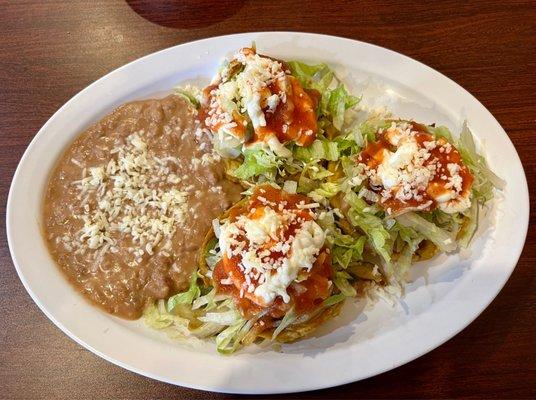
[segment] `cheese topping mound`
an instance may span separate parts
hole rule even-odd
[[[389,214],[417,210],[430,210],[437,208],[447,213],[463,212],[470,207],[470,195],[473,178],[468,169],[464,164],[458,151],[443,138],[435,138],[418,125],[403,121],[393,122],[387,129],[378,131],[379,138],[377,142],[369,144],[359,157],[359,163],[363,166],[371,190],[379,195],[379,202]],[[366,198],[371,199],[370,192]]]
[[[78,246],[82,249],[86,248],[106,252],[115,250],[112,232],[117,231],[131,237],[132,242],[150,254],[163,238],[171,236],[184,221],[187,208],[188,191],[175,188],[164,190],[158,188],[158,182],[179,183],[182,177],[169,173],[168,162],[179,162],[171,156],[163,159],[152,156],[148,153],[146,144],[141,137],[142,132],[136,132],[126,138],[126,143],[111,152],[117,153],[117,159],[111,159],[107,165],[84,169],[82,179],[73,183],[80,191],[80,198],[83,204],[88,203],[89,197],[93,195],[98,206],[93,209],[86,207],[86,213],[77,217],[83,220],[84,225],[79,234]]]
[[[281,63],[256,54],[250,49],[243,49],[235,55],[233,59],[243,70],[235,74],[233,79],[218,82],[223,78],[230,78],[231,68],[222,72],[223,76],[216,76],[216,86],[210,89],[210,108],[204,123],[210,128],[223,129],[236,136],[242,136],[244,131],[238,124],[245,125],[243,120],[235,121],[237,113],[241,115],[247,113],[251,119],[254,129],[266,125],[265,115],[263,108],[268,112],[274,112],[280,101],[285,101],[286,81],[286,76]],[[269,89],[270,85],[275,88],[274,93]]]
[[[246,296],[261,306],[269,306],[279,295],[286,304],[291,300],[286,288],[298,277],[299,272],[309,272],[324,245],[325,233],[315,221],[316,215],[312,210],[317,204],[308,205],[303,201],[294,208],[285,208],[286,204],[278,205],[260,196],[261,205],[250,209],[246,214],[239,215],[234,221],[228,220],[220,229],[219,243],[225,262],[235,262],[244,279],[240,284],[240,297]]]
[[[207,128],[216,136],[217,148],[228,147],[236,147],[244,144],[261,143],[279,155],[285,157],[290,156],[290,152],[282,144],[293,139],[300,145],[307,145],[314,141],[316,134],[316,122],[315,105],[309,94],[305,92],[298,81],[291,76],[283,63],[273,59],[256,54],[253,49],[244,48],[236,53],[204,91],[203,102],[203,121]]]

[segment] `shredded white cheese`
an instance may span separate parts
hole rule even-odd
[[[240,215],[235,222],[227,222],[221,227],[219,241],[222,252],[228,258],[238,256],[240,260],[239,265],[244,274],[245,282],[242,293],[252,293],[261,305],[266,306],[273,302],[278,295],[287,303],[290,299],[286,288],[294,281],[301,270],[310,270],[325,242],[325,234],[321,227],[313,220],[306,220],[290,210],[284,209],[276,211],[268,205],[260,209],[253,210],[247,215]],[[299,224],[295,234],[288,237],[284,233],[291,224]],[[305,205],[304,203],[303,208],[314,208],[317,204]],[[275,252],[279,256],[274,258]]]
[[[274,113],[279,103],[286,99],[287,79],[285,72],[281,63],[266,57],[259,56],[249,49],[243,49],[233,56],[229,65],[242,64],[243,70],[231,79],[221,82],[222,76],[218,75],[214,82],[217,86],[211,90],[208,111],[208,115],[204,121],[207,127],[219,134],[221,133],[237,137],[235,129],[238,125],[246,122],[236,116],[242,114],[247,113],[255,129],[266,126],[266,118],[264,110],[268,113]],[[273,94],[270,89],[274,83],[277,89]],[[224,70],[222,74],[225,78],[229,72]]]
[[[464,211],[470,204],[470,191],[462,192],[463,179],[460,175],[460,165],[453,163],[448,163],[445,171],[443,166],[436,157],[432,157],[431,151],[438,148],[440,153],[449,153],[453,150],[451,145],[442,139],[424,141],[420,146],[416,139],[416,131],[412,130],[412,125],[406,122],[392,122],[390,127],[381,132],[388,143],[394,147],[394,151],[384,148],[374,158],[382,161],[375,169],[364,163],[360,163],[370,181],[371,187],[381,189],[378,194],[367,189],[360,191],[360,196],[372,202],[386,202],[392,198],[404,204],[412,200],[421,203],[414,207],[407,207],[406,210],[412,209],[421,210],[431,206],[432,202],[424,201],[424,196],[429,195],[437,204],[439,208],[448,213]],[[444,183],[432,182],[438,173],[440,178]]]
[[[79,197],[83,203],[87,203],[89,196],[94,196],[98,206],[94,209],[85,208],[87,213],[77,216],[85,223],[78,236],[78,246],[81,248],[109,250],[113,248],[114,242],[112,232],[119,232],[130,237],[133,243],[143,249],[141,254],[137,251],[138,259],[144,251],[151,255],[163,238],[169,237],[186,219],[188,191],[175,188],[165,190],[161,188],[160,182],[180,182],[181,178],[171,174],[167,163],[179,161],[170,156],[162,159],[150,155],[142,138],[143,132],[137,132],[127,137],[125,144],[116,149],[117,158],[109,161],[106,165],[88,168],[89,175],[74,183],[80,192]]]

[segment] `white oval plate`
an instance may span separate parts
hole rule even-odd
[[[507,135],[491,114],[470,94],[451,80],[421,63],[389,50],[349,39],[304,33],[266,32],[217,37],[176,46],[142,58],[112,72],[86,88],[63,106],[42,128],[28,147],[17,169],[10,191],[7,210],[7,230],[10,249],[20,279],[37,305],[61,330],[90,351],[124,368],[161,381],[211,391],[246,393],[272,393],[310,390],[338,385],[366,378],[406,363],[435,348],[456,334],[477,317],[494,298],[512,273],[523,247],[528,225],[528,191],[523,169],[517,154]],[[362,304],[347,304],[342,315],[322,328],[320,333],[306,340],[283,347],[281,352],[255,347],[228,357],[218,355],[211,344],[202,344],[193,348],[171,342],[162,333],[150,331],[139,322],[124,321],[108,315],[87,303],[67,282],[49,256],[40,232],[42,197],[48,174],[62,151],[78,133],[122,103],[160,93],[188,80],[206,84],[224,56],[255,41],[260,52],[279,58],[328,63],[355,93],[363,93],[363,105],[374,106],[386,105],[399,115],[430,123],[444,124],[457,131],[466,117],[485,151],[492,169],[507,181],[507,188],[486,212],[470,253],[439,257],[413,270],[414,280],[407,288],[404,298],[394,306],[381,302],[364,310]]]

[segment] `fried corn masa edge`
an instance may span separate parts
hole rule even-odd
[[[326,308],[309,320],[295,325],[291,325],[283,330],[276,338],[276,342],[287,343],[297,341],[312,332],[328,320],[337,316],[340,313],[344,300]],[[209,269],[205,259],[206,249],[210,242],[217,237],[212,226],[205,236],[198,258],[198,264],[199,272],[205,286],[213,286],[212,280],[207,275]],[[218,219],[222,221],[230,215],[231,210],[239,208],[245,205],[249,198],[244,198],[224,212]],[[271,339],[275,328],[261,331],[256,337],[267,339]]]

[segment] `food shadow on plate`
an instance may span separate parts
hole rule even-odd
[[[299,341],[292,343],[282,345],[280,352],[291,354],[302,354],[306,357],[313,357],[326,351],[335,346],[342,344],[346,342],[355,335],[358,328],[362,323],[366,322],[368,317],[365,312],[368,302],[365,298],[357,301],[352,301],[348,300],[344,305],[339,315],[322,325],[311,334]]]

